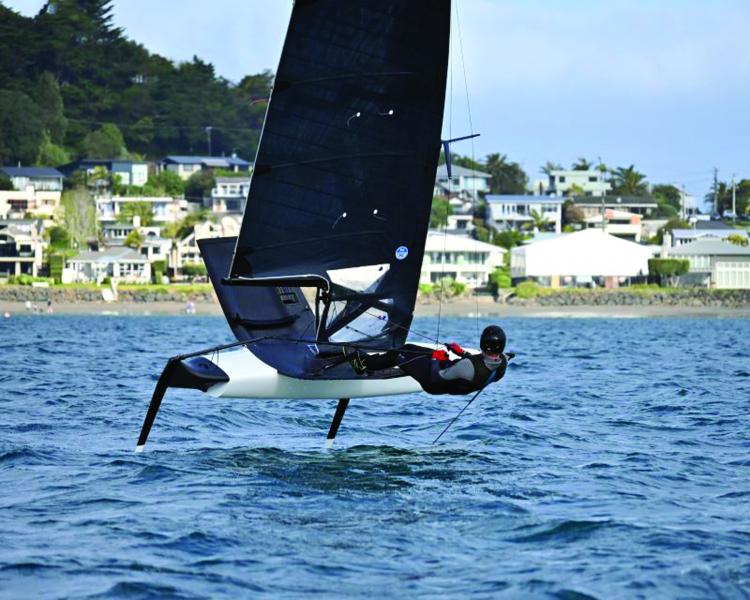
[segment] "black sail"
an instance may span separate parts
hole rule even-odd
[[[450,33],[450,0],[297,0],[294,6],[259,147],[247,204],[228,282],[279,285],[281,278],[289,278],[289,285],[302,285],[307,281],[323,289],[322,327],[318,339],[332,339],[348,330],[343,339],[377,339],[381,348],[403,343],[411,320],[418,286],[440,145]],[[362,315],[378,318],[377,328],[364,327]]]

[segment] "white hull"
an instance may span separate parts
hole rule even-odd
[[[283,375],[263,362],[245,347],[241,347],[234,350],[218,354],[205,354],[205,358],[211,361],[227,374],[229,381],[215,385],[206,392],[213,397],[232,398],[297,399],[331,399],[369,397],[406,394],[422,391],[421,386],[412,377],[406,376],[387,379],[363,378],[348,380],[315,380],[297,379]]]

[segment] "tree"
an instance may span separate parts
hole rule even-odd
[[[46,130],[43,135],[42,141],[39,147],[36,163],[41,166],[47,166],[54,167],[66,164],[70,161],[70,157],[64,148],[52,142]]]
[[[593,167],[593,163],[589,162],[585,157],[581,157],[572,165],[572,169],[576,171],[588,171]]]
[[[541,167],[540,172],[550,176],[554,170],[555,171],[563,170],[563,166],[558,163],[555,163],[551,161],[548,161]]]
[[[626,168],[622,167],[615,169],[612,175],[612,192],[614,195],[635,196],[644,196],[648,193],[645,175],[636,171],[633,164]]]
[[[63,192],[61,202],[64,212],[64,226],[70,236],[72,243],[80,247],[85,245],[87,241],[97,238],[98,232],[98,223],[95,202],[86,189],[77,188]]]
[[[209,169],[196,172],[189,178],[185,186],[185,198],[190,201],[197,202],[202,202],[203,199],[209,196],[211,191],[215,186],[215,178],[212,170]]]
[[[148,226],[153,223],[154,217],[153,208],[151,204],[147,202],[136,201],[134,202],[125,202],[122,207],[117,217],[118,222],[127,223],[132,223],[135,216],[140,217],[140,226]]]
[[[105,123],[101,128],[88,134],[84,141],[84,150],[88,158],[122,158],[127,156],[127,151],[122,133],[116,125],[109,123]]]
[[[124,243],[127,247],[133,248],[139,251],[145,242],[145,238],[139,229],[133,229],[127,236]]]
[[[748,238],[738,233],[734,233],[736,234],[731,234],[727,237],[727,241],[731,243],[739,246],[744,247],[748,246]]]
[[[661,287],[666,279],[670,287],[674,287],[677,285],[679,276],[686,274],[689,270],[689,261],[685,259],[671,259],[653,258],[648,261],[649,274],[659,278]]]
[[[656,235],[653,241],[658,244],[661,244],[665,233],[670,232],[675,229],[690,229],[690,224],[683,220],[678,217],[670,218],[667,223],[658,230]]]
[[[486,165],[485,170],[492,176],[491,183],[491,191],[495,194],[524,194],[526,191],[526,186],[529,178],[517,162],[508,162],[507,156],[498,153],[494,153],[486,156]]]
[[[185,192],[185,183],[177,173],[167,170],[163,170],[154,178],[154,182],[158,188],[162,189],[168,196],[175,197],[181,197]]]
[[[668,204],[678,212],[681,210],[681,201],[682,195],[680,190],[676,186],[669,184],[659,184],[652,187],[652,194],[657,201],[658,202]]]
[[[739,215],[747,214],[750,209],[750,179],[743,179],[736,183],[735,195],[736,213]],[[721,214],[728,210],[732,210],[733,206],[733,192],[731,183],[719,182],[718,187],[718,212]],[[713,206],[714,200],[713,191],[706,195],[705,200]]]
[[[430,228],[437,229],[447,225],[448,220],[448,216],[452,214],[452,209],[447,198],[445,198],[438,196],[434,196],[432,202],[431,207],[430,224]]]
[[[12,182],[8,176],[3,173],[0,173],[0,191],[12,191],[14,188]]]
[[[46,71],[39,77],[34,95],[34,100],[41,110],[42,114],[44,127],[51,143],[61,146],[64,142],[68,124],[64,112],[64,106],[58,83],[52,74]]]
[[[58,226],[54,226],[45,230],[45,237],[49,240],[50,249],[53,251],[66,250],[72,247],[72,241],[69,233],[64,227]]]
[[[26,164],[33,164],[37,158],[44,131],[44,120],[42,112],[28,95],[16,91],[0,90],[0,164],[14,164],[18,162]]]
[[[537,231],[544,231],[545,227],[549,222],[546,216],[544,216],[542,212],[532,209],[530,213],[534,226]]]
[[[522,244],[522,242],[527,238],[521,233],[514,230],[507,230],[495,234],[493,240],[493,244],[504,248],[509,251],[513,248]]]
[[[565,193],[566,196],[571,197],[584,196],[585,192],[584,188],[580,185],[576,183],[572,183],[568,188]]]
[[[566,200],[563,205],[563,225],[576,224],[582,224],[585,220],[585,213],[582,208],[578,206],[571,200]]]

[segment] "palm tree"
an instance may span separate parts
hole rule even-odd
[[[551,175],[552,171],[561,170],[564,168],[559,163],[555,163],[551,161],[547,161],[541,168],[539,171],[549,176]]]
[[[589,162],[585,157],[581,157],[572,165],[572,169],[576,171],[587,171],[591,169],[594,163]]]
[[[645,175],[636,171],[633,164],[626,168],[621,167],[614,170],[612,174],[612,182],[613,188],[612,193],[618,195],[643,196],[648,194],[648,188]]]
[[[534,228],[539,231],[542,231],[547,223],[548,223],[548,219],[539,211],[533,209],[529,212],[534,224]]]

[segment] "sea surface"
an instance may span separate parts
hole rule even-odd
[[[487,389],[435,446],[431,441],[467,401],[465,397],[413,396],[352,400],[333,451],[321,449],[336,401],[216,400],[191,390],[169,390],[143,455],[132,452],[156,380],[168,356],[232,340],[222,318],[16,315],[0,322],[0,598],[439,598],[750,598],[750,319],[501,319],[516,357],[502,382]],[[440,338],[472,346],[487,320],[450,318],[440,321]],[[432,337],[437,331],[437,319],[417,319],[413,329]]]

